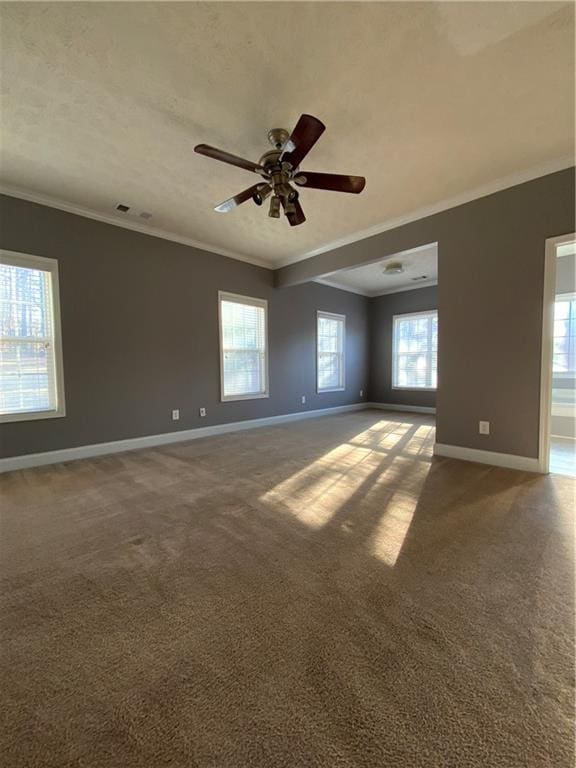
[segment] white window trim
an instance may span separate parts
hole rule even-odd
[[[39,420],[62,417],[66,416],[65,403],[64,376],[62,344],[58,261],[54,259],[0,249],[0,263],[11,266],[42,270],[51,273],[51,301],[52,325],[54,341],[54,354],[56,385],[57,408],[52,410],[30,411],[20,413],[0,414],[0,423],[9,423],[22,421]]]
[[[218,291],[218,313],[219,335],[220,361],[220,396],[221,402],[228,402],[269,398],[269,353],[268,330],[268,302],[264,299],[235,294],[223,291]],[[224,393],[224,360],[222,316],[222,301],[228,301],[245,304],[251,306],[256,306],[264,308],[264,338],[265,342],[264,359],[264,373],[265,391],[261,393],[251,393],[243,395],[230,395],[226,396]]]
[[[539,471],[543,473],[549,473],[552,393],[553,375],[552,371],[553,361],[553,332],[554,306],[556,295],[556,275],[557,249],[563,245],[573,244],[576,240],[576,232],[564,235],[549,238],[545,240],[543,288],[541,364],[540,379],[540,395],[539,446],[538,453]]]
[[[346,316],[341,314],[318,310],[316,314],[316,388],[317,394],[323,394],[333,392],[340,392],[345,391],[346,387]],[[341,375],[342,385],[334,388],[320,388],[318,380],[318,321],[320,317],[342,321],[343,325],[342,338],[342,366]]]
[[[395,341],[395,323],[397,318],[408,319],[425,315],[428,316],[433,313],[439,314],[437,309],[431,309],[412,313],[402,313],[393,315],[392,320],[392,390],[412,391],[416,392],[429,391],[437,391],[437,387],[420,387],[395,385],[397,368]]]

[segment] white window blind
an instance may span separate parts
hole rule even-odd
[[[554,310],[553,357],[553,373],[560,376],[573,377],[576,373],[576,295],[567,295],[556,299]]]
[[[344,357],[345,343],[345,316],[324,312],[318,312],[317,317],[317,392],[339,391],[345,389],[345,361]]]
[[[5,422],[64,415],[64,410],[59,318],[59,311],[55,303],[58,297],[57,264],[55,260],[2,251],[0,255],[0,420]]]
[[[437,310],[417,313],[393,316],[393,388],[421,389],[435,389],[437,385],[437,355],[438,321]]]
[[[267,301],[221,292],[219,296],[220,320],[221,376],[221,400],[249,399],[268,396],[267,325]]]

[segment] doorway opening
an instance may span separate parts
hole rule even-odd
[[[543,471],[576,477],[576,235],[572,234],[547,240],[546,247],[543,334],[540,461]]]
[[[372,360],[368,390],[368,401],[375,407],[388,410],[435,414],[438,383],[438,336],[439,328],[438,305],[438,242],[431,242],[411,248],[379,255],[376,259],[365,262],[358,266],[346,267],[319,277],[315,281],[370,298],[369,327]]]

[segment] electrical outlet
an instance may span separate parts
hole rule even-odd
[[[301,397],[301,402],[302,404],[306,404],[306,397],[307,396],[303,395]]]
[[[362,390],[361,389],[359,394],[361,398],[364,396],[364,391]]]
[[[203,407],[199,409],[199,413],[200,417],[206,417],[206,408],[203,408]]]
[[[490,422],[488,421],[479,421],[479,434],[485,435],[489,435],[490,433]]]
[[[176,409],[172,410],[172,420],[177,421],[179,420],[180,416],[180,414],[179,409]]]

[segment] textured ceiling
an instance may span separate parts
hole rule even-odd
[[[391,255],[378,262],[351,269],[339,271],[323,278],[321,282],[368,296],[375,296],[420,288],[436,284],[438,276],[438,252],[436,242],[413,250]],[[405,271],[399,274],[385,274],[383,270],[386,264],[399,261]]]
[[[332,242],[509,175],[574,154],[574,6],[554,3],[1,3],[2,88],[0,182],[108,214],[119,201],[153,213],[152,226],[277,266]],[[255,182],[257,176],[194,154],[193,145],[203,141],[255,160],[268,148],[266,133],[271,126],[292,127],[302,111],[317,115],[328,128],[303,165],[308,169],[366,175],[367,189],[359,196],[303,189],[301,199],[309,221],[292,230],[284,219],[272,220],[250,201],[229,215],[213,213],[212,206]]]

